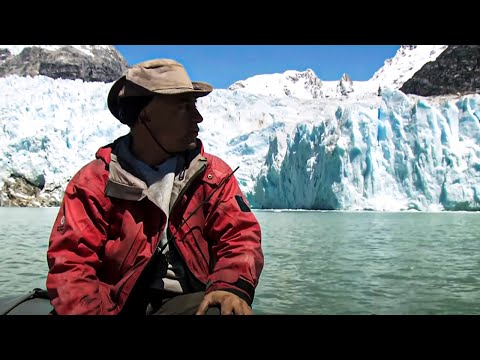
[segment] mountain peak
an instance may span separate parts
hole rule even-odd
[[[397,51],[396,55],[392,58],[385,60],[384,66],[377,71],[369,81],[375,82],[384,87],[389,87],[398,89],[419,70],[428,62],[433,61],[449,46],[446,45],[402,45]]]
[[[367,95],[378,94],[378,89],[386,87],[398,89],[427,63],[435,60],[448,46],[444,45],[401,45],[394,57],[385,60],[384,65],[367,81],[353,81],[348,74],[344,73],[339,81],[321,81],[311,68],[304,71],[288,70],[281,74],[277,73],[273,74],[256,75],[245,80],[239,81],[230,86],[227,90],[240,90],[259,95],[278,97],[294,97],[303,99],[324,98],[336,98],[351,97],[360,98]]]
[[[342,78],[341,76],[340,82],[345,82],[353,84],[353,82],[350,77],[347,73],[343,73]]]
[[[347,73],[344,73],[341,78],[337,86],[337,92],[344,96],[346,96],[350,93],[354,91],[353,84],[353,82],[350,77]]]
[[[230,91],[239,90],[266,96],[280,97],[289,96],[304,99],[309,99],[321,97],[323,93],[322,88],[323,84],[312,69],[308,69],[304,71],[288,70],[283,73],[256,75],[245,80],[238,81],[228,87]]]
[[[0,45],[0,77],[5,77],[10,75],[29,76],[33,77],[39,75],[47,76],[55,79],[59,78],[72,80],[79,79],[86,81],[111,82],[115,80],[123,74],[127,67],[127,62],[113,46],[109,45]]]

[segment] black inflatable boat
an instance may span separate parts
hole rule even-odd
[[[0,299],[0,315],[48,315],[53,309],[49,299],[47,291],[37,288],[33,290],[26,295]]]

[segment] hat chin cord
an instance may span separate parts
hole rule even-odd
[[[174,155],[177,153],[175,152],[171,152],[166,149],[156,138],[153,134],[150,129],[147,125],[145,121],[142,118],[141,122],[145,127],[147,130],[149,134],[157,145],[159,147],[166,153],[169,155]]]

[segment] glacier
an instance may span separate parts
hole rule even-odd
[[[340,105],[319,124],[299,124],[282,145],[277,138],[270,138],[266,161],[259,174],[254,188],[249,194],[252,203],[260,208],[394,211],[407,210],[432,211],[480,210],[480,94],[457,97],[425,98],[406,95],[396,89],[383,89],[379,107],[363,104]]]
[[[205,120],[200,125],[200,136],[206,151],[220,156],[233,168],[240,167],[235,175],[253,208],[264,209],[358,210],[393,211],[406,210],[433,211],[480,210],[480,94],[456,95],[429,98],[405,94],[391,86],[380,87],[378,82],[348,82],[349,88],[339,87],[339,82],[321,82],[310,69],[304,72],[289,71],[282,76],[290,82],[272,78],[273,83],[280,83],[281,92],[272,85],[258,92],[248,88],[249,81],[240,82],[228,89],[215,89],[209,96],[198,99],[197,105]],[[0,80],[0,205],[12,206],[12,199],[22,199],[21,206],[58,206],[67,182],[81,167],[94,158],[97,149],[130,131],[110,114],[105,101],[111,83],[55,79],[43,76],[25,77],[11,75]]]

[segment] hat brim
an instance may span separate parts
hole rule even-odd
[[[193,89],[189,88],[167,89],[161,89],[152,91],[147,89],[143,88],[136,94],[132,94],[124,96],[146,96],[160,94],[169,95],[188,94],[192,94],[196,97],[202,97],[207,95],[212,92],[213,88],[210,84],[203,82],[192,82]],[[110,111],[114,117],[120,120],[119,113],[118,99],[120,93],[124,87],[127,80],[125,75],[114,83],[111,88],[108,94],[107,99],[107,104]]]

